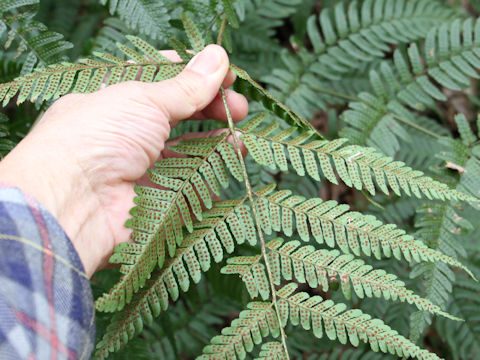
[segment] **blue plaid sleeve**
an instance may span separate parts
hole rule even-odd
[[[19,189],[0,184],[0,359],[88,359],[93,348],[95,327],[93,300],[90,285],[82,264],[72,244],[63,230],[52,215],[33,198],[23,193]]]

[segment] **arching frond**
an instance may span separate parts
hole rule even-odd
[[[426,38],[422,52],[414,42],[409,46],[406,57],[399,48],[395,51],[393,67],[387,62],[382,63],[378,70],[370,72],[370,79],[374,91],[374,95],[367,93],[360,94],[361,102],[354,102],[350,104],[350,109],[343,114],[348,127],[340,134],[358,144],[366,144],[378,148],[384,152],[391,154],[392,142],[389,137],[400,136],[401,130],[395,131],[405,121],[415,124],[415,117],[406,107],[416,110],[424,110],[428,107],[433,107],[436,101],[443,101],[447,99],[440,87],[458,91],[469,87],[471,80],[479,77],[477,72],[480,68],[480,59],[478,55],[480,48],[480,38],[476,28],[480,27],[480,20],[474,21],[470,19],[463,21],[458,19],[450,24],[444,24],[438,28],[431,29]],[[387,133],[391,134],[388,138],[382,135]]]
[[[189,233],[193,231],[193,222],[203,220],[202,207],[211,208],[213,203],[210,191],[219,195],[221,186],[227,187],[229,179],[225,165],[236,178],[242,180],[239,161],[232,145],[225,142],[227,134],[214,138],[185,140],[171,149],[183,154],[193,156],[188,158],[171,158],[159,160],[156,168],[149,170],[149,177],[157,185],[164,188],[136,187],[137,196],[135,200],[137,205],[132,211],[133,217],[125,224],[133,229],[131,238],[135,243],[123,243],[116,247],[109,262],[122,264],[120,270],[123,274],[121,279],[110,291],[97,301],[97,309],[104,311],[116,311],[132,300],[132,294],[142,288],[156,266],[162,267],[167,251],[170,256],[174,256],[176,249],[183,241],[182,222]]]
[[[452,18],[452,10],[432,0],[404,1],[378,0],[376,1],[358,1],[340,2],[329,8],[324,8],[319,15],[312,15],[307,22],[307,33],[313,48],[313,54],[305,54],[301,51],[298,56],[283,56],[285,68],[281,69],[274,69],[269,76],[262,79],[272,86],[272,94],[303,116],[310,118],[314,109],[325,109],[325,103],[334,103],[342,100],[333,98],[328,94],[335,82],[344,79],[348,75],[360,70],[365,70],[366,65],[371,64],[385,57],[391,50],[391,45],[407,43],[424,37],[430,29],[445,23]],[[343,95],[354,95],[347,90]]]
[[[117,15],[127,24],[134,29],[155,39],[168,39],[172,34],[171,28],[167,25],[171,17],[170,14],[174,7],[175,1],[164,1],[160,2],[151,0],[100,0],[100,4],[107,5],[111,15]]]
[[[445,204],[426,204],[418,210],[419,218],[415,224],[419,229],[418,234],[429,247],[454,258],[466,257],[467,253],[464,247],[464,242],[459,236],[463,233],[468,233],[474,229],[473,225],[459,214],[461,210],[456,202],[452,201]],[[445,168],[455,170],[458,174],[453,181],[457,189],[462,189],[465,193],[476,194],[480,193],[480,166],[474,150],[477,138],[473,132],[464,114],[458,114],[455,118],[460,135],[460,140],[445,137],[438,141],[446,148],[436,156],[443,161]],[[425,297],[442,308],[446,307],[455,282],[455,273],[442,263],[433,263],[431,264],[420,264],[415,267],[411,275],[423,280]],[[421,337],[425,329],[432,321],[428,313],[418,312],[411,315],[410,322],[411,334],[410,338],[416,341]],[[462,184],[467,184],[464,188]]]
[[[410,196],[414,195],[419,198],[425,196],[430,199],[453,199],[475,201],[475,199],[450,188],[446,185],[427,177],[420,171],[413,170],[402,162],[383,156],[373,149],[355,145],[345,146],[347,139],[325,140],[309,140],[315,133],[306,131],[295,136],[296,126],[278,132],[278,123],[274,122],[259,130],[257,129],[263,120],[263,116],[256,116],[239,129],[242,133],[242,139],[255,161],[272,169],[287,170],[289,163],[298,175],[303,176],[308,175],[316,180],[320,180],[321,174],[332,183],[338,184],[334,169],[345,184],[360,190],[366,188],[371,194],[375,194],[375,188],[374,181],[385,194],[390,194],[387,185],[399,196],[404,193]]]
[[[36,66],[43,66],[65,60],[64,54],[66,50],[71,49],[73,45],[63,39],[63,35],[55,32],[49,31],[45,25],[33,19],[36,14],[39,0],[10,0],[0,2],[0,36],[7,33],[7,40],[5,44],[5,48],[11,48],[12,44],[15,43],[17,57],[25,53],[26,55],[22,68],[22,74],[30,73]]]
[[[203,214],[203,220],[194,225],[194,231],[186,236],[182,243],[178,246],[173,257],[167,260],[162,268],[155,271],[147,282],[145,287],[135,294],[128,288],[116,297],[110,294],[101,298],[96,301],[96,309],[102,311],[112,311],[124,306],[123,311],[113,315],[111,322],[101,340],[98,344],[95,356],[99,359],[104,359],[112,352],[116,351],[122,347],[131,339],[142,331],[144,323],[150,324],[152,319],[168,308],[170,299],[175,302],[178,298],[180,290],[186,291],[190,288],[191,282],[198,283],[204,271],[210,270],[211,261],[220,262],[225,255],[224,251],[230,254],[234,249],[236,243],[241,244],[246,241],[253,246],[256,242],[255,230],[248,206],[243,204],[245,199],[237,201],[232,200],[216,202],[213,208]]]
[[[129,37],[130,40],[142,53],[136,51],[124,45],[118,44],[119,49],[127,55],[133,61],[124,61],[108,54],[95,53],[99,60],[85,59],[76,64],[68,63],[61,63],[38,69],[34,72],[20,77],[8,83],[0,84],[0,98],[5,106],[18,93],[17,104],[30,100],[30,101],[55,99],[67,93],[90,93],[98,90],[104,85],[109,85],[138,79],[147,82],[164,80],[176,76],[185,66],[181,63],[173,63],[161,55],[149,44],[137,37]]]
[[[480,357],[480,338],[478,335],[480,331],[480,320],[478,316],[478,310],[480,306],[480,285],[468,279],[457,279],[452,295],[452,299],[447,310],[465,318],[465,323],[457,324],[438,319],[436,323],[436,328],[439,332],[441,337],[448,343],[453,354],[453,359],[474,359]]]
[[[454,258],[467,255],[461,241],[457,237],[459,228],[466,228],[468,223],[457,215],[452,204],[440,205],[428,204],[419,209],[420,220],[415,224],[421,228],[417,234],[429,247]],[[455,274],[449,267],[441,263],[437,262],[428,264],[419,264],[415,266],[410,276],[416,278],[423,280],[425,298],[444,310],[450,296],[455,278]],[[431,324],[431,318],[429,314],[420,311],[411,315],[410,322],[411,333],[410,337],[413,341],[417,341],[423,333],[427,325]]]
[[[322,338],[324,333],[331,340],[337,340],[344,344],[348,341],[354,346],[358,346],[360,342],[368,343],[373,350],[396,355],[400,357],[413,357],[418,359],[441,360],[437,355],[420,348],[398,333],[379,319],[375,319],[358,309],[347,310],[346,305],[341,303],[336,304],[331,300],[324,300],[319,295],[311,296],[304,292],[293,293],[298,286],[294,283],[290,283],[277,292],[279,303],[281,321],[283,325],[289,321],[294,325],[300,325],[307,330],[311,330],[316,337]]]

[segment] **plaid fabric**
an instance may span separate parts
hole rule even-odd
[[[18,189],[0,184],[0,359],[88,359],[93,348],[95,327],[93,301],[90,285],[82,264],[72,244],[53,216],[38,202]]]

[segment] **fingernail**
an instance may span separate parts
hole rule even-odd
[[[207,46],[206,48],[192,58],[186,67],[188,69],[198,73],[202,75],[208,75],[212,74],[216,72],[221,62],[219,50],[214,46]]]

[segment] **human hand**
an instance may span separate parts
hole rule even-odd
[[[143,83],[135,81],[114,85],[90,94],[72,94],[63,97],[52,105],[33,129],[6,158],[0,162],[0,181],[16,186],[35,197],[55,216],[72,241],[83,263],[88,276],[104,265],[118,243],[128,241],[131,230],[124,227],[125,221],[130,217],[129,210],[133,205],[135,183],[162,154],[172,126],[185,119],[194,118],[212,118],[226,120],[226,114],[218,91],[221,84],[228,88],[236,78],[228,69],[229,63],[226,52],[220,46],[210,45],[192,59],[185,69],[175,78],[157,83]],[[248,105],[245,97],[227,89],[227,101],[234,120],[239,121],[245,117],[248,111]]]

